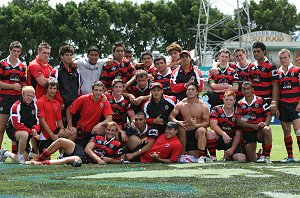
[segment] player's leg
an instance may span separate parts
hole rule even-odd
[[[264,157],[268,159],[270,158],[270,154],[272,147],[272,135],[271,128],[269,126],[265,126],[264,128],[258,131],[257,136],[257,141],[258,139],[261,143],[262,142],[263,151],[263,155],[260,157],[262,158]],[[262,160],[265,162],[268,162],[264,160]],[[260,162],[260,160],[257,161]]]
[[[0,148],[1,148],[4,136],[4,135],[8,121],[9,117],[9,114],[0,114]]]
[[[219,139],[219,135],[217,134],[216,133],[214,130],[208,130],[207,133],[207,147],[209,151],[210,155],[210,156],[215,157],[216,157],[216,156],[217,140]]]
[[[178,137],[180,141],[182,146],[182,150],[181,154],[184,155],[186,152],[186,146],[187,142],[186,131],[184,128],[179,126],[178,131]]]
[[[281,121],[281,125],[284,133],[284,141],[286,149],[288,155],[289,156],[282,161],[283,162],[287,162],[291,160],[289,159],[294,159],[293,152],[293,141],[291,133],[291,123],[289,122],[285,122]],[[295,130],[295,125],[294,128]]]
[[[255,154],[256,150],[256,142],[252,142],[248,143],[245,143],[244,148],[245,146],[245,151],[246,157],[249,162],[256,162],[257,158],[256,160],[256,152]]]
[[[18,160],[20,163],[24,163],[25,161],[24,155],[28,140],[29,136],[28,132],[24,131],[16,131],[15,136],[15,137],[18,142]]]
[[[75,143],[72,141],[68,139],[63,138],[59,138],[54,142],[45,150],[43,152],[36,160],[37,161],[43,161],[49,157],[50,155],[54,153],[58,150],[60,150],[66,154],[70,155],[71,154],[73,153],[75,147]]]

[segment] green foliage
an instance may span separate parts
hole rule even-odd
[[[300,19],[299,21],[300,14],[297,14],[297,10],[295,5],[289,3],[288,0],[265,0],[261,1],[257,4],[254,0],[252,0],[249,7],[250,17],[252,19],[252,23],[253,31],[264,30],[273,30],[286,33],[288,34],[300,29]]]

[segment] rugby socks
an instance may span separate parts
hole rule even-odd
[[[262,145],[263,149],[263,155],[268,158],[270,157],[270,153],[272,148],[272,145],[270,144],[264,144]]]
[[[17,143],[12,141],[12,152],[13,154],[17,154],[18,152],[18,148],[16,144]]]
[[[293,147],[292,149],[293,142],[291,134],[290,136],[288,136],[284,137],[284,141],[286,149],[288,156],[288,158],[294,158],[293,153]],[[299,141],[298,144],[299,146]]]
[[[211,140],[207,140],[207,147],[209,151],[211,157],[212,156],[216,157],[216,150],[217,144],[216,143],[216,139],[209,139]]]
[[[51,154],[46,150],[44,150],[42,154],[35,160],[38,161],[43,161],[48,158]]]
[[[300,150],[300,136],[296,136],[297,138],[297,142],[299,150]]]
[[[199,149],[199,157],[204,156],[206,156],[206,154],[205,150],[203,150]]]

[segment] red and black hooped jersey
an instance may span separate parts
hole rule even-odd
[[[156,69],[153,64],[152,64],[148,70],[146,69],[145,68],[143,63],[138,63],[135,65],[135,69],[138,70],[144,70],[148,72],[146,73],[153,75],[156,71]]]
[[[266,57],[264,62],[258,65],[257,61],[255,61],[253,65],[249,68],[249,77],[253,84],[254,90],[254,94],[261,97],[265,99],[269,99],[272,98],[272,83],[278,83],[278,71],[275,65],[271,64],[271,63]]]
[[[115,140],[115,137],[108,140],[107,141],[106,136],[102,136],[98,135],[96,136],[91,138],[90,142],[96,143],[93,149],[93,151],[97,156],[102,157],[108,157],[116,159],[119,159],[124,152],[124,150],[125,149],[121,148],[121,144],[119,141]]]
[[[225,83],[231,85],[238,83],[238,76],[235,69],[232,68],[228,66],[223,70],[219,68],[218,69],[218,74],[214,75],[210,72],[209,74],[209,78],[208,79],[210,85],[212,82],[216,84],[220,84]],[[224,93],[218,93],[221,101],[222,99],[223,101]]]
[[[127,88],[128,93],[129,93],[135,96],[136,97],[145,96],[150,95],[150,88],[151,84],[150,80],[148,80],[147,85],[146,84],[145,88],[140,88],[138,84],[136,83],[135,83],[131,86]]]
[[[288,68],[288,72],[286,73],[285,74],[281,66],[278,72],[280,92],[279,100],[282,102],[291,103],[298,103],[300,98],[300,84],[299,86],[300,78],[300,68],[295,66],[291,64]]]
[[[258,96],[254,95],[253,101],[248,105],[247,101],[244,98],[239,101],[238,100],[236,111],[237,117],[241,119],[241,120],[250,124],[259,124],[260,122],[264,122],[266,118],[266,116],[271,114],[268,103],[262,98]],[[244,131],[253,131],[253,129],[251,128],[244,128]]]
[[[247,66],[243,67],[239,66],[238,62],[237,64],[232,64],[229,66],[235,69],[238,76],[239,88],[237,93],[235,94],[241,98],[242,96],[243,98],[242,90],[241,92],[243,82],[246,81],[250,81],[249,77],[250,73],[249,75],[249,69],[252,65],[253,67],[253,63],[251,63],[249,62]]]
[[[168,68],[168,72],[164,75],[160,75],[162,74],[156,72],[156,73],[153,74],[154,80],[156,82],[158,82],[162,84],[163,86],[163,91],[164,91],[163,93],[167,95],[173,95],[172,90],[171,92],[170,84],[171,74],[172,72],[170,68]]]
[[[113,121],[114,121],[119,125],[124,126],[123,119],[127,112],[131,110],[133,110],[129,108],[129,100],[125,99],[122,95],[121,98],[119,101],[116,101],[116,100],[112,94],[105,94],[110,104],[113,111]]]
[[[234,113],[228,116],[224,110],[224,105],[219,105],[214,107],[213,107],[210,113],[210,120],[216,120],[218,121],[218,125],[228,136],[232,138],[234,137],[236,132],[241,132],[241,131],[236,122],[236,114]]]
[[[112,82],[115,78],[119,78],[123,80],[123,83],[127,83],[132,77],[135,73],[136,71],[134,67],[132,65],[130,61],[125,58],[120,62],[118,62],[114,60],[112,64],[110,65],[105,64],[103,67],[102,72],[100,77],[100,81],[103,82],[107,89],[111,89],[111,86]]]
[[[0,61],[0,81],[4,83],[11,84],[20,83],[18,84],[26,83],[26,65],[19,61],[17,64],[17,66],[13,67],[9,61],[9,58],[7,58]],[[0,89],[0,94],[11,95],[21,95],[21,91],[17,91],[12,89]]]

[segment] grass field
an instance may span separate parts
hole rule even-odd
[[[75,168],[68,165],[58,166],[32,166],[9,163],[4,163],[0,164],[0,197],[300,197],[300,163],[285,164],[274,162],[271,164],[220,162],[208,164],[174,164],[170,165],[158,164],[135,164],[101,165],[85,164],[78,168]],[[273,132],[273,146],[271,159],[277,161],[286,157],[286,153],[284,145],[280,126],[272,126]],[[294,152],[297,159],[299,158],[299,153],[294,140]],[[6,140],[3,147],[10,148],[10,143]]]

